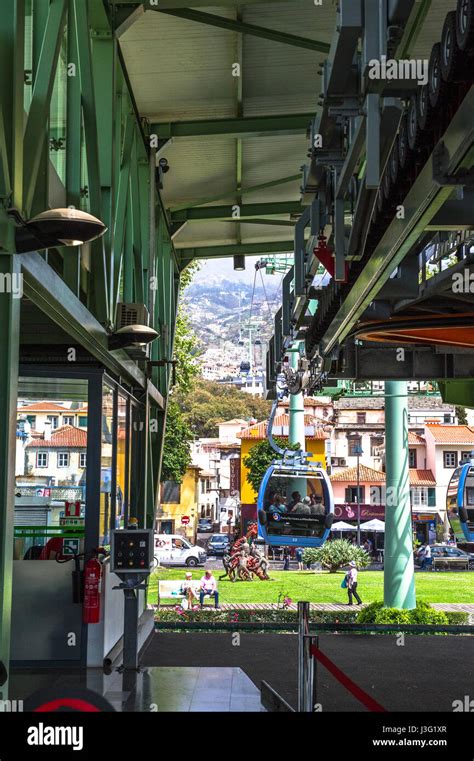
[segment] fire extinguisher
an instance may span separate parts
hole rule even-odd
[[[99,623],[100,619],[100,602],[101,580],[102,567],[97,557],[92,557],[86,562],[84,570],[84,590],[83,613],[83,622],[89,624]]]

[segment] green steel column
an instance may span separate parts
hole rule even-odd
[[[289,444],[298,444],[303,451],[305,451],[305,434],[304,411],[304,398],[302,393],[289,395]],[[291,487],[290,492],[299,491],[302,497],[306,497],[306,479],[291,479]],[[298,368],[299,354],[299,345],[295,344],[289,354],[291,368],[295,370]]]
[[[403,381],[391,381],[385,383],[386,471],[385,543],[384,562],[384,606],[405,609],[412,609],[416,607],[412,537],[412,527],[410,499],[408,438],[408,430],[407,383]]]
[[[14,505],[16,432],[16,420],[20,315],[20,299],[11,292],[1,292],[0,297],[0,344],[2,348],[0,367],[0,414],[2,422],[0,429],[0,660],[8,670],[9,666],[11,613],[13,552]],[[20,267],[18,258],[13,255],[0,255],[0,272],[5,284],[12,278],[19,279]],[[0,699],[6,699],[8,695],[8,680],[0,689]]]

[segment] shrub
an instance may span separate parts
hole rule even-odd
[[[342,567],[346,565],[351,561],[355,562],[358,568],[364,567],[370,564],[370,557],[366,551],[359,547],[343,539],[339,539],[327,542],[320,548],[309,548],[304,550],[303,555],[303,561],[308,564],[317,562],[328,568],[331,573],[334,573]]]
[[[423,601],[418,601],[416,608],[412,610],[402,610],[394,608],[385,608],[382,601],[372,603],[363,609],[359,614],[357,621],[359,623],[390,624],[394,623],[397,624],[442,625],[447,625],[449,622],[447,615],[442,611],[435,610],[427,603]]]
[[[166,623],[181,621],[182,622],[204,622],[227,623],[238,623],[243,624],[248,622],[263,623],[286,623],[297,624],[298,618],[297,611],[282,608],[278,609],[258,610],[243,609],[233,610],[218,610],[212,609],[208,610],[188,611],[179,612],[174,608],[163,608],[155,611],[155,621]],[[316,623],[355,623],[357,619],[357,611],[312,611],[310,613],[310,621]]]

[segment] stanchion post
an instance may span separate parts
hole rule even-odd
[[[312,659],[312,689],[311,710],[312,712],[316,710],[315,708],[318,702],[317,695],[317,669],[318,663],[317,658],[313,656]],[[319,648],[319,636],[314,636],[316,637],[311,638],[311,644],[317,648]]]
[[[305,643],[309,642],[309,638],[305,639],[305,635],[309,633],[309,614],[310,606],[309,602],[298,602],[298,689],[297,712],[304,712],[307,701],[305,698],[305,692],[307,684],[307,673],[309,669],[309,663],[308,656],[310,653]]]

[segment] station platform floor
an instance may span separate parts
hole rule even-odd
[[[54,690],[60,697],[65,688],[86,688],[104,697],[116,712],[259,712],[264,710],[260,702],[260,691],[246,673],[238,666],[154,666],[146,665],[140,669],[140,673],[125,676],[116,670],[107,676],[99,669],[88,669],[84,671],[67,671],[59,669],[36,671],[21,671],[12,673],[10,679],[10,699],[24,700],[32,694],[42,690]]]

